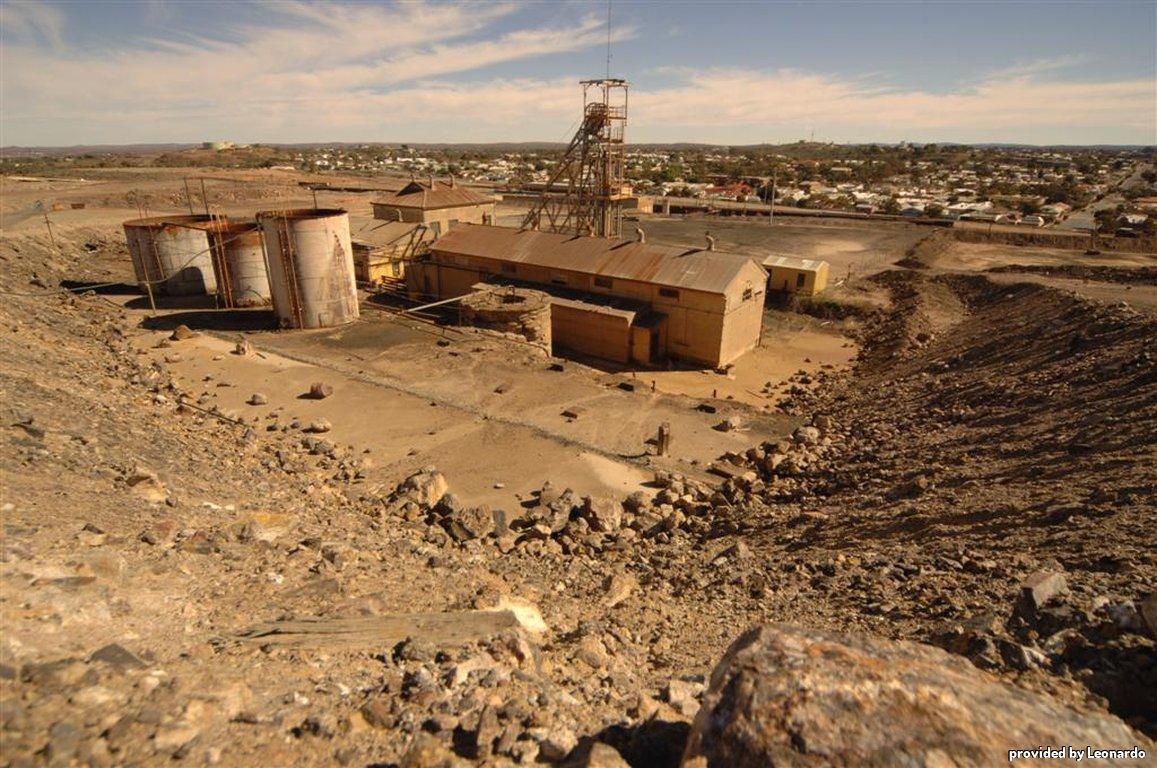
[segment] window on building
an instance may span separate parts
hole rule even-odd
[[[517,268],[515,264],[508,263],[504,263],[500,266],[503,273],[511,274],[515,274],[517,272]]]
[[[611,278],[600,276],[595,276],[593,279],[593,284],[597,287],[609,289],[613,287],[613,282]]]
[[[751,300],[754,295],[754,289],[750,286],[746,286],[743,292],[742,298],[744,301]]]
[[[674,289],[666,288],[660,288],[658,292],[661,297],[669,298],[674,299],[678,299],[680,295],[679,291]]]
[[[805,283],[805,274],[801,273],[797,275],[796,282],[796,287],[800,288],[804,287]]]

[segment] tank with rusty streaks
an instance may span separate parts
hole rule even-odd
[[[348,214],[343,209],[295,209],[259,212],[256,217],[263,229],[272,301],[281,326],[287,328],[314,328],[335,326],[353,322],[359,315]]]
[[[224,218],[205,215],[173,215],[131,220],[123,223],[137,281],[143,289],[146,282],[154,282],[154,292],[174,296],[213,293],[216,289],[208,231]]]
[[[245,307],[264,306],[271,303],[270,286],[265,256],[262,226],[255,222],[228,223],[210,230],[214,271],[218,294],[226,307]]]

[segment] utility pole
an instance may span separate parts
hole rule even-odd
[[[773,167],[771,191],[769,198],[769,227],[773,224],[774,207],[776,194],[776,189],[777,167]]]

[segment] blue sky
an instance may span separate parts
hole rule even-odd
[[[189,141],[218,138],[246,141],[565,141],[578,114],[578,79],[606,72],[606,2],[477,2],[317,3],[300,0],[230,2],[1,0],[0,5],[0,146]],[[789,141],[810,136],[831,141],[1013,141],[1033,143],[1157,143],[1157,2],[919,3],[617,2],[611,6],[612,74],[632,80],[630,141],[702,141],[730,144]]]

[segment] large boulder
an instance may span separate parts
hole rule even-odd
[[[756,768],[792,766],[981,766],[1009,764],[1009,750],[1035,749],[1044,744],[1129,750],[1137,746],[1153,756],[1153,744],[1115,717],[1096,713],[1079,713],[1046,696],[1010,686],[973,667],[968,661],[928,645],[840,635],[773,624],[750,630],[733,643],[713,673],[689,738],[683,761],[685,768]],[[1098,765],[1138,765],[1136,758],[1104,761]],[[1023,765],[1042,765],[1055,761],[1025,759]]]

